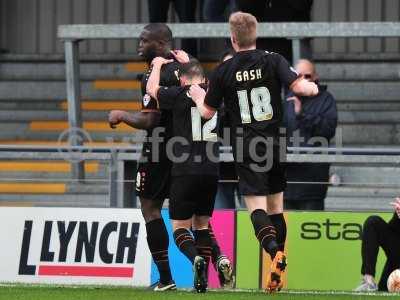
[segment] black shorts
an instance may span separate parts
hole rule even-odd
[[[139,163],[136,180],[136,187],[137,195],[142,199],[154,201],[161,204],[165,199],[169,197],[169,190],[171,178],[171,162],[167,160],[162,161],[157,163],[153,162]]]
[[[248,195],[261,196],[279,193],[284,191],[286,187],[286,178],[285,165],[280,159],[278,146],[273,148],[273,156],[261,162],[256,162],[249,157],[244,157],[243,162],[237,162],[236,167],[239,179],[239,193],[242,195]]]
[[[218,179],[216,176],[206,175],[190,175],[184,176],[172,177],[170,193],[170,201],[169,206],[170,218],[173,220],[185,220],[190,219],[193,215],[202,216],[212,216],[217,188]]]

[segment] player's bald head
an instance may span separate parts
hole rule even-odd
[[[315,66],[310,60],[306,59],[300,59],[296,64],[295,66],[297,71],[302,70],[306,71],[309,73],[314,74],[316,73]],[[299,72],[302,73],[304,72]]]
[[[309,60],[305,59],[302,59],[298,61],[295,66],[296,71],[302,76],[303,76],[308,80],[313,81],[317,81],[318,79],[318,75],[317,75],[315,66],[313,62]]]
[[[248,48],[256,45],[257,31],[257,27],[258,23],[256,19],[253,15],[239,11],[232,14],[229,19],[229,22],[232,39],[232,42],[235,42],[239,48]]]
[[[166,24],[162,23],[151,23],[147,25],[146,25],[143,30],[144,31],[148,32],[148,39],[160,41],[166,44],[171,44],[172,40],[172,32],[171,30]]]
[[[149,63],[156,57],[158,56],[167,57],[170,53],[172,41],[172,33],[170,29],[166,24],[162,23],[150,23],[144,27],[140,35],[139,40],[138,54],[141,56]]]

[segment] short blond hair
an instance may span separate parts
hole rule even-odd
[[[240,12],[236,12],[230,15],[229,22],[231,32],[237,43],[239,47],[243,48],[252,46],[256,44],[257,32],[257,26],[258,22],[254,16],[248,13]]]

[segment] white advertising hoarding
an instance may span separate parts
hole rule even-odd
[[[46,283],[69,284],[93,284],[145,286],[150,285],[151,258],[146,239],[145,224],[140,211],[136,209],[117,209],[107,208],[103,209],[83,208],[21,208],[1,207],[0,212],[0,226],[1,230],[0,239],[0,282]]]

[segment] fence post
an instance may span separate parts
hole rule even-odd
[[[109,199],[110,207],[114,207],[112,208],[118,207],[118,198],[117,200],[118,194],[117,180],[118,178],[118,155],[117,151],[113,150],[112,149],[110,153],[109,170]]]
[[[301,58],[301,39],[299,38],[292,38],[292,55],[293,63],[291,64],[295,65]]]
[[[81,106],[80,99],[80,83],[79,60],[79,40],[66,40],[64,44],[65,50],[66,72],[66,86],[68,105],[68,111],[69,131],[67,136],[71,146],[82,146],[82,138],[79,134],[80,131],[78,129],[82,128]],[[83,180],[85,176],[84,171],[84,161],[72,162],[72,175],[74,179]]]

